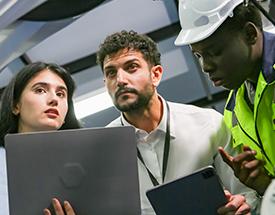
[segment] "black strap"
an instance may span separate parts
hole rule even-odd
[[[166,103],[167,109],[167,113],[166,130],[165,141],[163,155],[162,175],[162,180],[164,181],[166,173],[168,161],[170,146],[170,111],[167,101]],[[147,167],[141,154],[138,148],[137,149],[137,155],[139,159],[142,163],[146,169],[151,180],[154,186],[156,186],[160,184],[151,172]],[[121,124],[124,125],[122,121],[121,119]]]

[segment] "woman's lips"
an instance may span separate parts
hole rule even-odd
[[[49,109],[44,112],[51,118],[55,118],[59,116],[59,114],[58,110],[54,109]]]

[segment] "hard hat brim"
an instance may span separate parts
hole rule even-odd
[[[174,43],[176,46],[187,45],[201,41],[212,35],[221,24],[222,24],[223,20],[214,24],[213,23],[199,27],[187,30],[181,30]]]
[[[192,44],[203,40],[212,35],[217,29],[227,18],[231,13],[232,17],[233,15],[232,11],[235,10],[233,9],[243,2],[243,0],[229,0],[226,5],[224,5],[222,9],[219,9],[219,11],[223,9],[223,11],[226,6],[228,8],[227,12],[223,14],[223,16],[218,15],[214,16],[211,17],[218,17],[218,20],[215,21],[212,19],[208,21],[210,22],[204,25],[198,26],[194,23],[196,18],[198,21],[202,16],[193,9],[192,9],[192,5],[186,4],[193,2],[190,0],[191,1],[186,1],[180,2],[179,0],[179,14],[183,14],[180,17],[181,26],[183,27],[176,39],[174,43],[176,46]],[[190,20],[193,25],[186,25],[189,26],[185,28],[183,23],[186,22],[190,22]],[[191,16],[191,20],[187,18]],[[215,13],[218,13],[218,11],[215,11]]]

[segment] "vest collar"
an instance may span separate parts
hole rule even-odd
[[[267,32],[263,32],[263,39],[264,37],[263,44],[263,58],[262,73],[264,77],[265,80],[268,84],[274,81],[275,81],[275,71],[273,66],[275,63],[275,35]]]
[[[263,32],[263,58],[262,71],[261,71],[264,78],[267,83],[268,84],[273,82],[274,80],[275,82],[275,70],[273,66],[275,63],[275,34],[270,33],[266,32]],[[235,103],[237,91],[239,89],[234,89],[232,93],[231,92],[230,97],[226,105],[226,110],[233,111],[234,107],[235,107]]]

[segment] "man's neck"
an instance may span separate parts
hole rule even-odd
[[[127,112],[123,112],[124,116],[129,123],[137,128],[147,131],[149,133],[155,129],[159,124],[162,118],[163,112],[163,105],[161,100],[158,96],[157,94],[154,94],[152,98],[149,102],[147,106],[147,107],[135,111]]]

